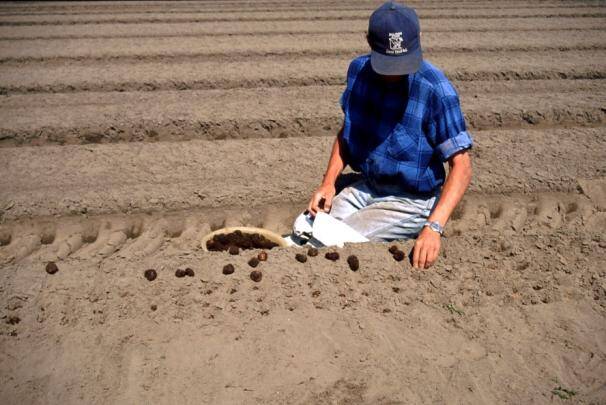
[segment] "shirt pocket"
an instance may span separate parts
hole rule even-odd
[[[418,160],[419,144],[419,136],[402,125],[403,124],[398,123],[388,138],[387,143],[387,154],[393,159],[402,162],[414,162]]]

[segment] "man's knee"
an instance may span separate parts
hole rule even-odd
[[[329,215],[339,220],[343,220],[358,210],[352,203],[351,199],[353,192],[351,187],[347,187],[338,194],[333,198],[331,209]]]

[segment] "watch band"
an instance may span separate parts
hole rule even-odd
[[[428,227],[432,230],[440,234],[441,235],[443,235],[444,229],[440,224],[439,222],[435,221],[426,221],[424,225],[422,226],[427,227]]]

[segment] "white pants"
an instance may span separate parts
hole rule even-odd
[[[438,200],[439,193],[429,196],[418,196],[403,192],[396,186],[379,185],[365,180],[361,180],[342,190],[333,200],[330,215],[344,222],[371,241],[387,241],[416,238],[436,204]]]

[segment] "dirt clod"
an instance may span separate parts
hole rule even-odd
[[[227,251],[234,247],[244,250],[253,249],[265,249],[269,250],[279,245],[271,241],[264,236],[257,233],[244,233],[239,230],[230,233],[214,235],[211,239],[207,241],[206,246],[209,251]]]
[[[257,257],[259,261],[267,261],[268,257],[268,256],[267,252],[263,251],[259,253]]]
[[[58,272],[58,266],[53,262],[48,262],[46,266],[46,271],[47,273],[52,275]]]
[[[144,276],[148,281],[152,281],[156,279],[157,278],[157,274],[156,270],[152,269],[149,269],[144,271]]]
[[[311,257],[316,257],[319,253],[318,249],[312,247],[308,249],[307,255]]]
[[[256,257],[252,257],[248,262],[249,266],[256,268],[259,264],[260,262],[258,258]]]
[[[260,282],[262,278],[262,274],[261,271],[255,270],[250,273],[250,278],[255,282]]]
[[[187,274],[185,270],[181,269],[177,269],[175,273],[175,276],[179,278],[185,277]]]
[[[307,260],[307,255],[300,253],[299,253],[295,255],[295,259],[301,263],[305,263]]]
[[[222,272],[225,275],[229,275],[234,273],[235,269],[233,265],[232,264],[228,264],[224,266]]]
[[[190,268],[187,268],[183,271],[185,271],[186,275],[190,277],[194,277],[195,275],[195,274],[194,270]]]
[[[325,258],[332,261],[336,261],[339,260],[339,253],[337,252],[328,252],[325,254]]]
[[[358,257],[354,255],[350,255],[347,259],[347,262],[349,266],[352,271],[357,271],[359,268],[359,261]]]
[[[238,255],[240,249],[236,246],[230,246],[228,252],[232,255]]]
[[[404,260],[405,256],[406,256],[404,252],[400,250],[398,250],[392,254],[393,258],[398,262],[400,262]]]

